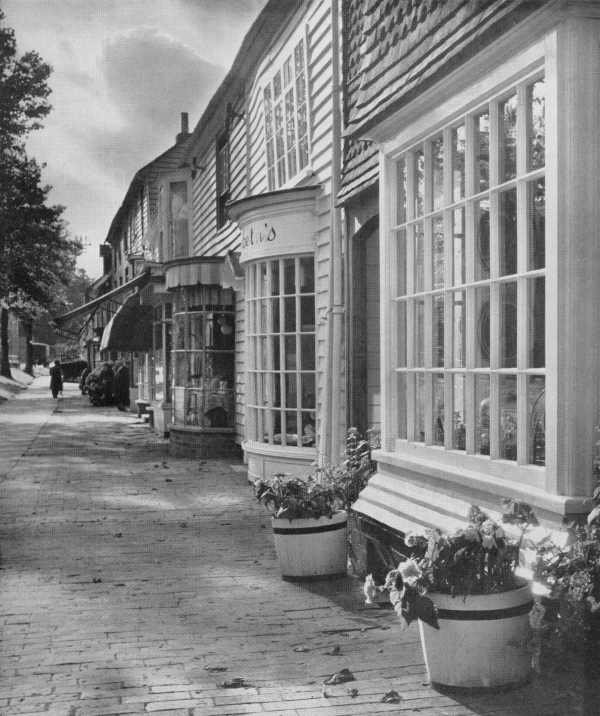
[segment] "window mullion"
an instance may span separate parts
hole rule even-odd
[[[499,105],[497,101],[490,103],[489,113],[490,111],[489,159],[490,188],[498,185],[500,180],[500,122]]]

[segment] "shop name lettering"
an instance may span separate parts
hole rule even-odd
[[[275,240],[276,236],[276,232],[274,228],[269,226],[265,222],[264,229],[257,230],[251,229],[243,233],[241,243],[241,248],[246,248],[250,246],[254,246],[266,242],[271,242]]]

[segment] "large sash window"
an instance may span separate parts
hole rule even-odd
[[[396,350],[397,439],[542,467],[545,463],[545,106],[544,78],[540,76],[526,79],[418,143],[398,157],[396,167],[396,207],[393,237],[398,264],[395,293],[398,339]]]

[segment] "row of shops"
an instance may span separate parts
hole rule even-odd
[[[152,407],[155,429],[168,436],[179,455],[243,455],[251,479],[276,472],[307,475],[313,464],[339,461],[348,427],[381,430],[378,470],[355,506],[365,564],[377,559],[377,544],[425,526],[452,527],[463,520],[470,502],[494,511],[503,497],[525,499],[544,521],[555,525],[582,514],[592,485],[599,403],[599,210],[600,143],[596,118],[600,97],[600,2],[429,0],[270,0],[252,26],[227,77],[190,133],[185,114],[175,145],[136,174],[102,246],[106,270],[88,304],[58,319],[58,324],[86,340],[92,362],[123,356],[131,360],[137,398]]]

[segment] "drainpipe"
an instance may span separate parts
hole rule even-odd
[[[331,169],[331,198],[330,221],[331,226],[328,304],[328,337],[326,371],[326,391],[324,407],[324,450],[321,462],[338,465],[340,460],[341,428],[342,413],[341,408],[342,377],[341,372],[342,357],[343,321],[345,311],[343,291],[343,266],[341,209],[336,206],[341,176],[341,112],[339,21],[338,0],[332,0],[331,7],[332,53],[332,146]]]

